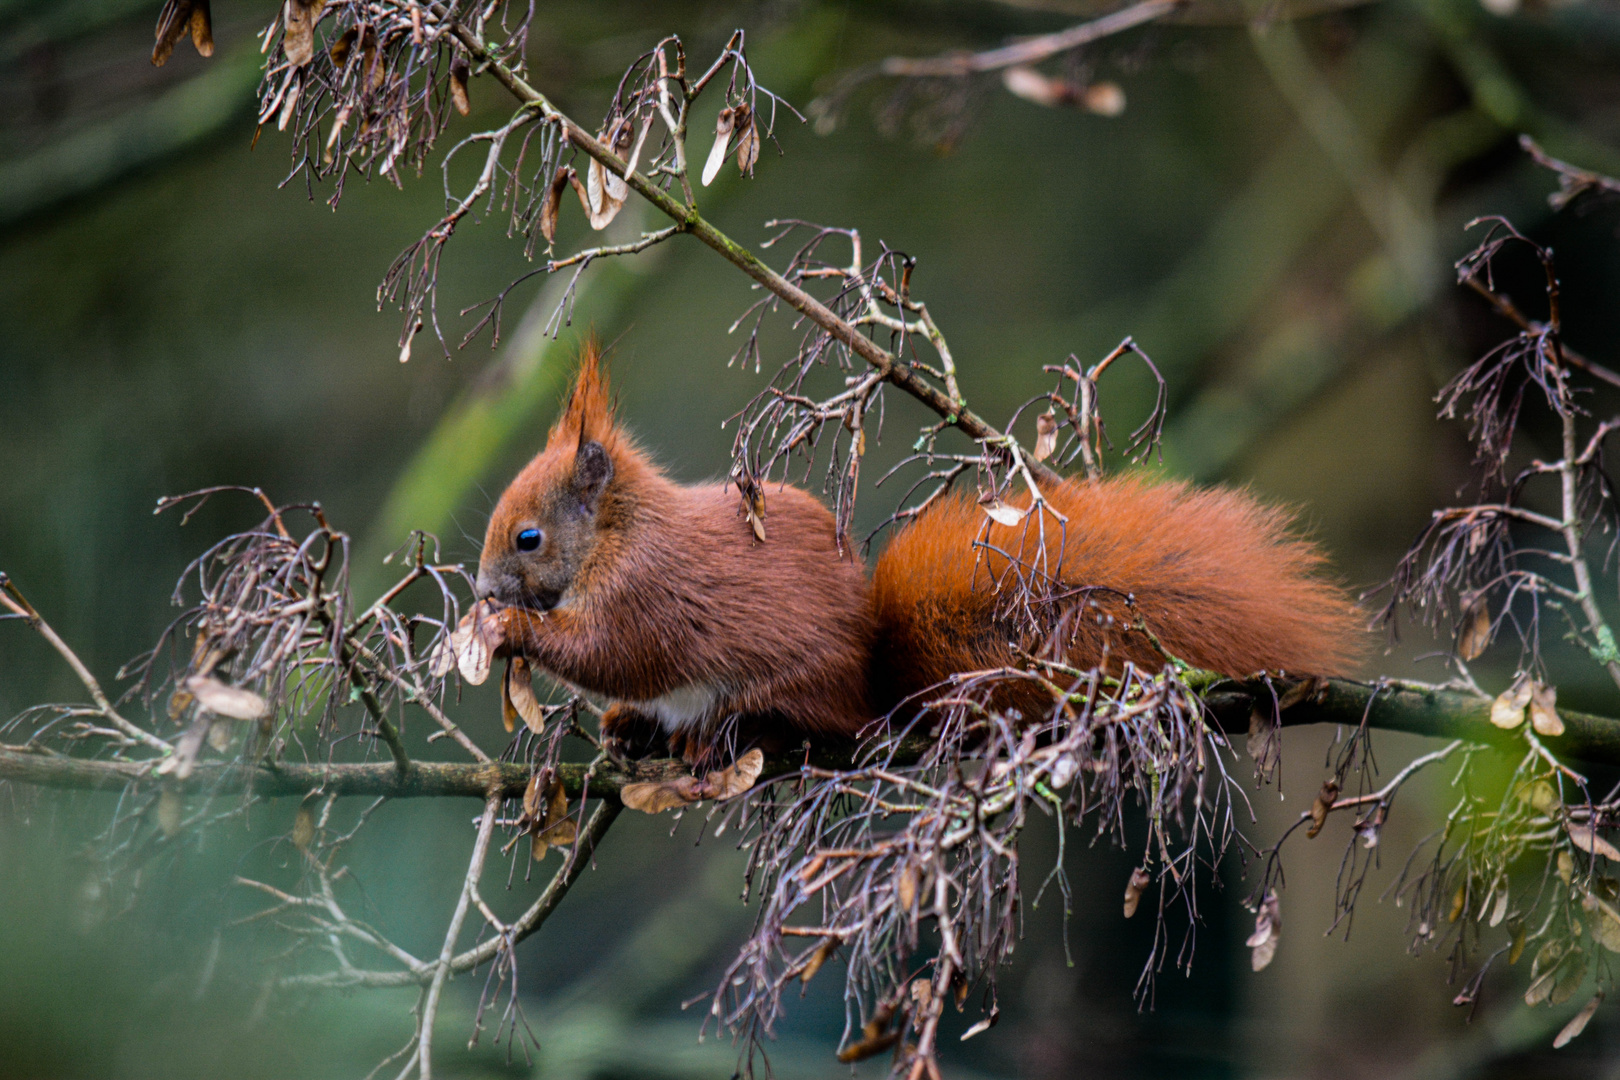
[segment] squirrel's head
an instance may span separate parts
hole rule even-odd
[[[493,598],[514,606],[548,610],[565,601],[605,527],[611,526],[618,462],[634,452],[615,424],[595,341],[585,344],[576,381],[565,410],[551,430],[545,448],[516,477],[502,495],[490,517],[477,577],[479,598]]]

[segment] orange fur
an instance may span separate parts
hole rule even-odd
[[[781,749],[804,735],[853,736],[875,716],[959,672],[1021,665],[1024,653],[1053,649],[1075,667],[1119,669],[1126,661],[1157,671],[1169,653],[1195,666],[1241,677],[1263,670],[1332,675],[1353,662],[1360,628],[1348,597],[1320,576],[1324,560],[1316,547],[1289,534],[1287,516],[1241,493],[1127,478],[1058,484],[1047,495],[1068,524],[1046,517],[1044,540],[1032,514],[1018,527],[990,524],[980,508],[961,496],[942,499],[897,534],[878,561],[872,584],[836,536],[832,514],[811,494],[790,486],[768,493],[767,541],[756,541],[734,491],[721,484],[682,486],[665,475],[618,425],[594,344],[589,344],[567,405],[541,451],[504,492],[490,520],[479,575],[479,595],[502,600],[505,644],[566,682],[616,700],[602,721],[604,733],[629,742],[631,731],[662,731],[692,758],[710,751],[725,724],[737,720],[742,737]],[[1003,609],[1012,593],[994,588],[1020,564],[1036,564],[1043,552],[1060,598],[1041,613],[1042,638]],[[1033,685],[1003,693],[1001,702],[1028,710],[1050,706]],[[518,551],[515,537],[538,528],[546,537],[540,550]]]
[[[781,748],[792,733],[853,736],[872,716],[865,689],[872,620],[864,570],[837,541],[833,516],[818,499],[791,486],[768,492],[765,543],[756,540],[735,491],[722,484],[678,485],[643,455],[615,420],[593,346],[587,347],[570,401],[541,452],[507,488],[491,517],[480,569],[480,592],[508,602],[503,629],[509,645],[568,683],[618,700],[605,727],[661,727],[696,755],[734,718],[743,737]],[[551,610],[526,610],[522,580],[528,569],[511,538],[532,522],[548,528],[547,549],[578,528],[570,493],[577,453],[590,441],[601,443],[613,465],[612,477],[595,505],[588,537],[554,558],[573,562]]]
[[[1067,524],[1046,516],[1044,541],[1035,514],[1013,527],[989,522],[980,508],[960,496],[940,500],[898,533],[877,562],[872,595],[878,628],[874,658],[874,700],[888,707],[958,672],[1019,665],[1018,651],[1039,647],[999,605],[993,584],[1013,569],[1011,558],[1032,566],[1043,551],[1059,591],[1069,597],[1070,619],[1053,623],[1060,652],[1076,668],[1105,664],[1116,671],[1126,660],[1155,671],[1166,659],[1137,623],[1153,633],[1167,652],[1197,667],[1241,678],[1263,670],[1333,675],[1354,662],[1361,630],[1353,605],[1341,589],[1320,577],[1325,559],[1316,547],[1289,534],[1287,515],[1236,491],[1195,489],[1180,482],[1153,483],[1129,477],[1090,482],[1067,481],[1045,493]]]

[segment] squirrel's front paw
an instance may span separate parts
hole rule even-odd
[[[599,734],[603,750],[611,757],[621,761],[649,756],[663,744],[662,729],[656,720],[622,703],[614,703],[605,710],[599,722]]]

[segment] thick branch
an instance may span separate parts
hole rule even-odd
[[[507,762],[459,763],[413,761],[402,775],[392,762],[322,765],[285,764],[247,768],[234,764],[200,761],[188,780],[163,779],[183,791],[231,794],[247,791],[264,798],[302,797],[314,789],[341,796],[408,798],[522,796],[530,776],[527,765]],[[1326,723],[1359,726],[1365,716],[1368,727],[1485,744],[1523,752],[1522,733],[1495,727],[1489,721],[1490,701],[1467,693],[1404,683],[1372,685],[1345,680],[1328,680],[1319,692],[1282,712],[1284,726]],[[146,762],[83,759],[0,745],[0,780],[77,789],[115,789],[150,778],[157,759]],[[617,805],[620,790],[628,783],[687,775],[686,765],[672,759],[634,762],[627,769],[598,763],[585,790],[586,764],[561,764],[557,772],[570,799],[584,794]],[[1560,709],[1566,733],[1546,743],[1563,760],[1620,766],[1620,720]],[[1204,697],[1217,726],[1233,736],[1246,733],[1255,707],[1270,713],[1273,690],[1264,683],[1220,681]],[[802,753],[767,759],[761,780],[797,772],[807,761]],[[809,763],[821,768],[850,768],[849,752],[826,746],[810,755]],[[897,765],[916,758],[920,745],[896,757]],[[1292,683],[1274,679],[1272,686],[1280,697]]]

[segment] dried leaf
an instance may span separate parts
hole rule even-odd
[[[1459,886],[1453,898],[1452,906],[1448,916],[1448,921],[1453,923],[1457,922],[1465,910],[1467,895],[1467,888],[1466,883]]]
[[[1499,728],[1512,729],[1522,724],[1525,718],[1525,709],[1531,698],[1531,682],[1527,679],[1521,679],[1511,687],[1502,693],[1494,700],[1491,710],[1491,722]]]
[[[160,794],[156,809],[157,822],[165,837],[173,837],[180,828],[184,806],[182,796],[173,787],[166,787]]]
[[[296,71],[289,76],[289,82],[277,119],[277,129],[285,132],[296,112],[296,107],[302,91],[303,82]]]
[[[532,685],[534,669],[525,657],[514,656],[509,659],[506,676],[509,700],[530,731],[541,735],[545,729],[546,712],[535,695]]]
[[[151,59],[153,66],[163,66],[171,56],[174,46],[189,29],[193,6],[192,0],[167,0],[160,12],[155,31],[155,43]]]
[[[456,630],[451,636],[451,641],[462,678],[472,685],[481,685],[489,675],[492,657],[491,644],[484,629],[485,619],[480,611],[481,603],[463,617]]]
[[[574,170],[569,168],[566,176],[576,191],[591,228],[598,230],[605,228],[617,215],[623,204],[606,197],[604,179],[607,174],[594,159],[587,168],[587,183],[582,183]]]
[[[1553,1041],[1553,1048],[1560,1049],[1582,1033],[1604,999],[1604,992],[1600,989],[1589,1001],[1560,1031]]]
[[[1523,953],[1527,938],[1527,928],[1522,922],[1516,920],[1511,926],[1511,944],[1508,959],[1509,965],[1516,965]]]
[[[1563,1004],[1571,999],[1585,981],[1589,964],[1587,952],[1573,949],[1567,958],[1556,968],[1554,982],[1547,996],[1548,1003],[1555,1006]]]
[[[846,1064],[861,1061],[889,1050],[899,1041],[903,1029],[891,1032],[887,1030],[894,1014],[894,1006],[887,1002],[878,1006],[872,1017],[863,1027],[861,1039],[839,1051],[836,1056],[839,1061]]]
[[[441,635],[431,653],[429,660],[429,674],[436,679],[443,679],[456,665],[456,649],[453,642],[454,631]]]
[[[1249,731],[1246,744],[1247,750],[1255,766],[1257,775],[1262,779],[1269,778],[1276,766],[1280,757],[1280,738],[1276,726],[1269,716],[1265,715],[1258,707],[1251,711]]]
[[[691,797],[690,785],[677,781],[636,782],[625,785],[619,794],[624,807],[650,814],[657,814],[672,808],[689,805],[699,800]]]
[[[1568,850],[1560,850],[1556,857],[1556,875],[1566,885],[1570,884],[1574,875],[1574,859]]]
[[[726,769],[708,774],[703,785],[704,796],[718,801],[734,797],[751,789],[763,769],[763,754],[760,749],[754,748],[745,753]]]
[[[1258,972],[1268,966],[1274,957],[1280,937],[1280,901],[1275,890],[1270,890],[1257,910],[1255,930],[1244,943],[1252,949],[1251,962],[1252,970]]]
[[[470,67],[465,55],[458,53],[451,62],[449,83],[452,105],[461,116],[468,116],[471,112],[468,91],[468,82]]]
[[[351,112],[351,103],[345,103],[335,114],[331,130],[323,148],[323,161],[327,164],[332,164],[335,159],[335,150],[339,143]],[[404,361],[408,363],[410,342],[408,340],[402,351]]]
[[[340,70],[344,67],[359,36],[358,28],[351,26],[329,47],[329,54],[332,64]]]
[[[530,818],[532,853],[534,860],[542,859],[551,846],[569,846],[577,840],[577,824],[568,811],[567,798],[561,780],[552,780],[542,794],[533,790],[538,786],[534,777],[525,792],[525,813]],[[531,799],[535,803],[544,805],[530,812]]]
[[[1556,709],[1556,688],[1535,681],[1532,685],[1530,700],[1530,717],[1533,728],[1538,735],[1550,737],[1561,736],[1566,729]]]
[[[312,61],[314,50],[314,27],[325,4],[325,0],[286,0],[284,11],[284,24],[283,49],[290,64],[295,69],[304,67]]]
[[[965,1041],[995,1026],[999,1019],[999,1006],[992,1006],[990,1013],[983,1019],[973,1025],[962,1034],[960,1040]]]
[[[1524,1000],[1527,1006],[1533,1007],[1547,1001],[1553,988],[1556,972],[1549,971],[1533,979],[1525,993]]]
[[[1501,924],[1505,917],[1509,908],[1510,898],[1510,892],[1506,882],[1502,882],[1498,887],[1495,904],[1490,917],[1488,925],[1493,928]]]
[[[837,937],[828,937],[822,941],[810,958],[800,976],[801,983],[808,983],[819,971],[826,961],[833,956],[841,942]]]
[[[223,753],[229,749],[233,732],[232,726],[224,722],[216,721],[209,726],[207,737],[207,742],[215,751]]]
[[[725,159],[727,146],[734,127],[735,111],[729,107],[721,110],[717,118],[715,142],[706,161],[701,177],[702,184],[706,187],[710,185],[717,175]]]
[[[1594,939],[1598,944],[1612,952],[1620,953],[1620,913],[1615,907],[1601,899],[1588,893],[1583,899],[1583,903],[1595,916],[1591,921],[1591,927]]]
[[[214,44],[211,17],[210,0],[192,0],[189,24],[190,32],[193,44],[199,54],[205,58],[213,56]]]
[[[1307,838],[1314,839],[1320,832],[1330,811],[1337,800],[1340,789],[1336,778],[1327,778],[1316,796],[1310,811],[1312,824],[1307,831]]]
[[[1579,824],[1572,822],[1566,822],[1566,831],[1574,845],[1585,852],[1620,862],[1620,850],[1596,832],[1591,823]]]
[[[525,789],[522,806],[524,818],[529,822],[533,822],[543,815],[546,803],[545,794],[545,785],[542,781],[542,773],[536,773],[531,775]]]
[[[1126,107],[1126,98],[1123,89],[1116,83],[1108,81],[1091,84],[1081,93],[1080,100],[1085,109],[1097,115],[1112,118],[1122,114]]]
[[[920,978],[912,981],[908,989],[909,996],[915,1007],[919,1010],[924,1010],[928,1008],[932,1000],[933,995],[931,981]]]
[[[269,714],[270,708],[267,702],[259,695],[243,688],[230,686],[210,676],[191,676],[184,681],[184,688],[193,695],[201,709],[215,715],[242,721],[258,721]]]
[[[1049,409],[1037,417],[1036,425],[1037,437],[1031,456],[1038,462],[1046,460],[1056,451],[1058,424],[1055,412]]]
[[[195,696],[183,687],[179,687],[174,690],[170,697],[167,708],[168,717],[172,721],[178,721],[184,713],[195,701]]]
[[[1123,908],[1125,918],[1133,917],[1138,908],[1143,892],[1151,880],[1151,876],[1145,867],[1136,867],[1132,872],[1129,878],[1125,892]]]
[[[1002,502],[998,499],[993,499],[982,505],[985,514],[998,524],[1010,527],[1018,526],[1030,510],[1016,508]]]
[[[515,731],[516,722],[518,718],[518,711],[511,698],[511,660],[509,659],[500,682],[501,716],[504,729],[509,734]]]
[[[738,133],[738,146],[736,158],[739,169],[744,176],[751,176],[760,152],[761,140],[754,122],[751,108],[746,104],[739,104],[734,111],[733,129]]]
[[[766,541],[767,534],[762,516],[755,511],[750,505],[747,509],[747,518],[754,536],[758,542],[762,543]]]
[[[564,165],[558,167],[549,187],[540,211],[540,228],[548,246],[554,242],[562,195],[571,179],[577,179],[575,171],[572,166]]]
[[[897,878],[896,892],[901,909],[908,912],[912,909],[918,890],[920,874],[915,864],[909,863],[902,868]]]
[[[316,822],[313,801],[310,797],[306,797],[297,810],[290,834],[290,840],[299,851],[307,851],[315,836],[316,830]]]
[[[1483,653],[1491,642],[1492,618],[1485,592],[1476,593],[1467,603],[1462,618],[1462,626],[1458,638],[1457,651],[1462,660],[1470,663]]]

